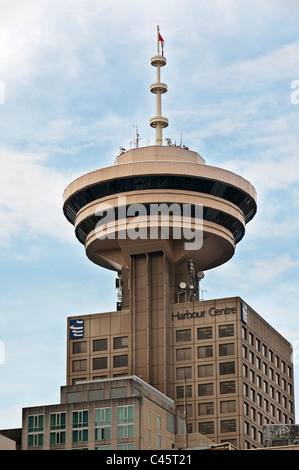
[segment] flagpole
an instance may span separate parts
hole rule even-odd
[[[159,25],[157,25],[157,53],[158,57],[160,55],[159,50],[159,35],[160,37],[159,29]]]

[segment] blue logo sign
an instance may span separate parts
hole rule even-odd
[[[73,339],[78,338],[82,338],[84,335],[84,320],[79,319],[77,320],[70,320],[70,338]]]

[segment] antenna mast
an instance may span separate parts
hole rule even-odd
[[[156,95],[156,116],[150,120],[150,126],[156,129],[156,145],[163,145],[162,130],[168,126],[168,119],[162,116],[162,110],[161,95],[167,92],[167,86],[165,83],[161,83],[160,78],[160,67],[165,66],[166,64],[166,59],[164,56],[164,41],[160,33],[159,26],[157,26],[157,55],[151,58],[151,65],[157,67],[157,81],[150,86],[150,91]],[[160,41],[161,43],[162,55],[160,55]]]

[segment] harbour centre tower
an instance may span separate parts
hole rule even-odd
[[[156,101],[156,115],[150,119],[150,126],[156,130],[156,145],[140,147],[139,142],[129,150],[122,149],[111,167],[101,168],[77,178],[64,190],[63,209],[66,218],[74,226],[75,236],[84,247],[87,258],[101,268],[115,271],[118,297],[115,311],[68,317],[66,387],[75,387],[72,397],[78,399],[80,384],[104,384],[103,389],[112,380],[123,380],[127,377],[135,377],[174,403],[184,413],[189,445],[192,434],[201,433],[216,443],[230,442],[239,449],[262,447],[262,426],[267,423],[294,423],[293,369],[291,359],[291,345],[243,300],[238,297],[203,300],[200,294],[200,283],[206,273],[229,261],[245,234],[245,227],[257,213],[256,190],[247,180],[232,172],[208,165],[198,153],[182,145],[174,145],[163,137],[163,131],[168,125],[168,119],[162,115],[162,97],[167,91],[167,85],[161,81],[161,73],[166,65],[163,39],[157,27],[157,50],[150,62],[155,71],[156,81],[149,87]],[[144,448],[154,447],[144,436]],[[107,435],[104,444],[110,445]]]

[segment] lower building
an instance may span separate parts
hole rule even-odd
[[[185,447],[184,420],[178,413],[174,402],[136,376],[129,376],[120,378],[84,381],[72,386],[61,386],[61,404],[23,408],[22,445],[22,450],[127,450],[172,449],[181,446]],[[207,447],[214,443],[204,436],[192,435],[190,438],[193,445]]]
[[[263,443],[265,448],[274,447],[282,447],[291,446],[296,447],[299,451],[299,425],[293,424],[295,425],[286,425],[268,424],[263,427]]]

